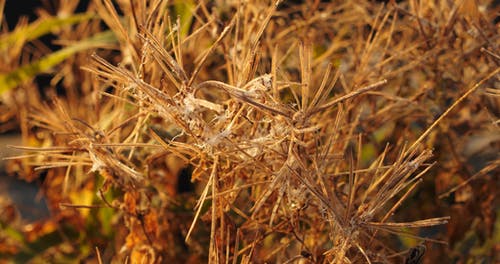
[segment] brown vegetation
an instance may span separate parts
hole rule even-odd
[[[15,260],[34,260],[133,263],[437,263],[488,263],[498,257],[499,232],[497,192],[500,160],[499,156],[499,7],[492,1],[467,0],[459,1],[332,1],[127,1],[93,0],[88,7],[89,17],[70,25],[63,25],[51,31],[60,46],[69,47],[88,42],[52,68],[50,85],[42,88],[30,78],[17,77],[16,85],[1,94],[5,120],[16,120],[25,142],[24,153],[8,163],[10,172],[29,181],[43,176],[42,194],[48,199],[52,219],[35,223],[40,228],[29,231],[13,219],[1,219],[2,228],[11,230],[0,235],[0,255]],[[2,51],[1,72],[6,74],[54,53],[26,37]],[[72,15],[78,1],[55,1],[56,13],[40,10],[40,20]],[[16,28],[27,27],[23,21]]]

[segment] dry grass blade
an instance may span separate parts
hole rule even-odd
[[[434,218],[416,221],[412,222],[400,223],[388,223],[370,222],[366,223],[367,226],[374,227],[381,227],[389,229],[413,228],[427,227],[431,226],[447,224],[450,219],[450,217],[440,217],[438,218]]]
[[[383,80],[367,86],[356,90],[357,91],[350,92],[350,93],[335,99],[325,103],[310,110],[308,114],[312,114],[323,111],[333,106],[351,98],[367,92],[368,91],[372,90],[381,86],[387,83],[387,80]]]
[[[201,210],[205,201],[206,201],[210,187],[214,184],[214,178],[217,172],[218,158],[216,158],[213,165],[212,166],[212,170],[210,174],[210,177],[202,193],[202,194],[198,200],[196,207],[196,213],[194,217],[193,221],[186,236],[185,241],[188,242],[191,234],[197,222],[200,215]],[[215,197],[212,197],[212,207],[214,211],[215,209],[215,201]],[[211,242],[210,251],[214,250],[213,249],[213,240],[212,242],[213,237],[211,237]],[[214,193],[212,193],[212,196],[217,195]],[[213,191],[215,187],[212,187]],[[213,214],[213,217],[215,217],[215,214]],[[213,221],[213,224],[215,224],[215,221]]]
[[[415,149],[421,142],[452,110],[463,101],[471,94],[477,90],[483,84],[490,79],[499,73],[500,73],[500,67],[498,68],[497,68],[491,72],[485,77],[475,84],[470,88],[447,109],[439,118],[435,120],[417,140],[410,146],[406,152],[406,154],[407,154]]]

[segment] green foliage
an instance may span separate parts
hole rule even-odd
[[[194,1],[191,0],[185,1],[176,0],[174,6],[174,16],[178,16],[180,20],[180,26],[181,26],[179,30],[182,37],[184,37],[188,36],[189,30],[192,24],[193,18],[193,10],[195,10],[196,6]]]
[[[54,52],[42,58],[27,65],[22,66],[9,73],[4,74],[0,74],[0,94],[1,94],[15,87],[39,74],[47,71],[59,64],[71,56],[78,52],[108,45],[116,43],[116,39],[112,31],[107,31],[105,32],[99,33],[90,38],[82,40],[77,43]]]
[[[64,18],[58,17],[52,17],[36,21],[26,26],[18,27],[11,32],[0,36],[0,52],[4,52],[8,48],[15,45],[22,45],[26,42],[34,40],[42,36],[52,32],[56,32],[58,30],[62,27],[69,26],[86,21],[93,18],[95,15],[86,13],[87,14],[75,14]]]

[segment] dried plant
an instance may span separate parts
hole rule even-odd
[[[94,250],[73,249],[72,254],[102,262],[162,263],[170,261],[194,263],[380,263],[420,263],[431,252],[421,242],[448,244],[445,236],[432,237],[421,231],[453,221],[448,210],[433,210],[430,215],[413,213],[422,210],[414,195],[420,184],[452,161],[442,151],[445,144],[453,147],[460,132],[457,115],[478,115],[470,133],[487,124],[486,119],[498,113],[498,27],[492,23],[496,12],[492,2],[408,1],[385,4],[366,1],[303,1],[299,3],[284,1],[144,1],[94,0],[87,9],[94,19],[60,29],[58,42],[71,47],[93,35],[93,41],[59,65],[52,83],[64,87],[65,94],[54,94],[49,100],[21,98],[29,114],[20,118],[25,138],[33,138],[36,144],[17,148],[27,151],[18,167],[25,168],[24,177],[37,177],[39,171],[47,171],[45,188],[59,229],[83,232],[103,232],[102,236],[82,236]],[[480,168],[472,179],[498,172],[498,157]],[[485,111],[478,109],[482,96],[477,93],[484,85],[492,85]],[[72,12],[74,7],[60,0],[58,12]],[[53,259],[62,254],[46,250],[43,257]],[[463,163],[463,157],[453,151],[450,157]],[[182,190],[180,182],[189,182],[195,187]],[[435,188],[443,194],[450,187],[442,184]],[[80,51],[100,47],[92,53]]]

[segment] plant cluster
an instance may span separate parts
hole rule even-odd
[[[19,126],[26,144],[18,148],[26,152],[8,165],[10,170],[29,180],[43,178],[42,191],[53,215],[37,232],[17,231],[15,221],[2,219],[2,226],[11,230],[0,237],[0,255],[17,260],[68,260],[129,263],[201,263],[422,263],[423,258],[435,259],[446,252],[454,261],[493,260],[495,252],[496,206],[499,164],[499,44],[498,8],[493,1],[407,1],[384,3],[373,1],[157,1],[93,0],[85,14],[74,14],[78,1],[54,1],[55,12],[41,11],[39,19],[30,24],[22,20],[12,32],[4,31],[0,38],[2,107]],[[50,33],[63,48],[54,52],[37,46],[37,36]],[[49,70],[52,75],[49,87],[39,87],[32,77]],[[53,243],[35,251],[42,240]],[[473,241],[478,246],[467,249],[464,241]]]

